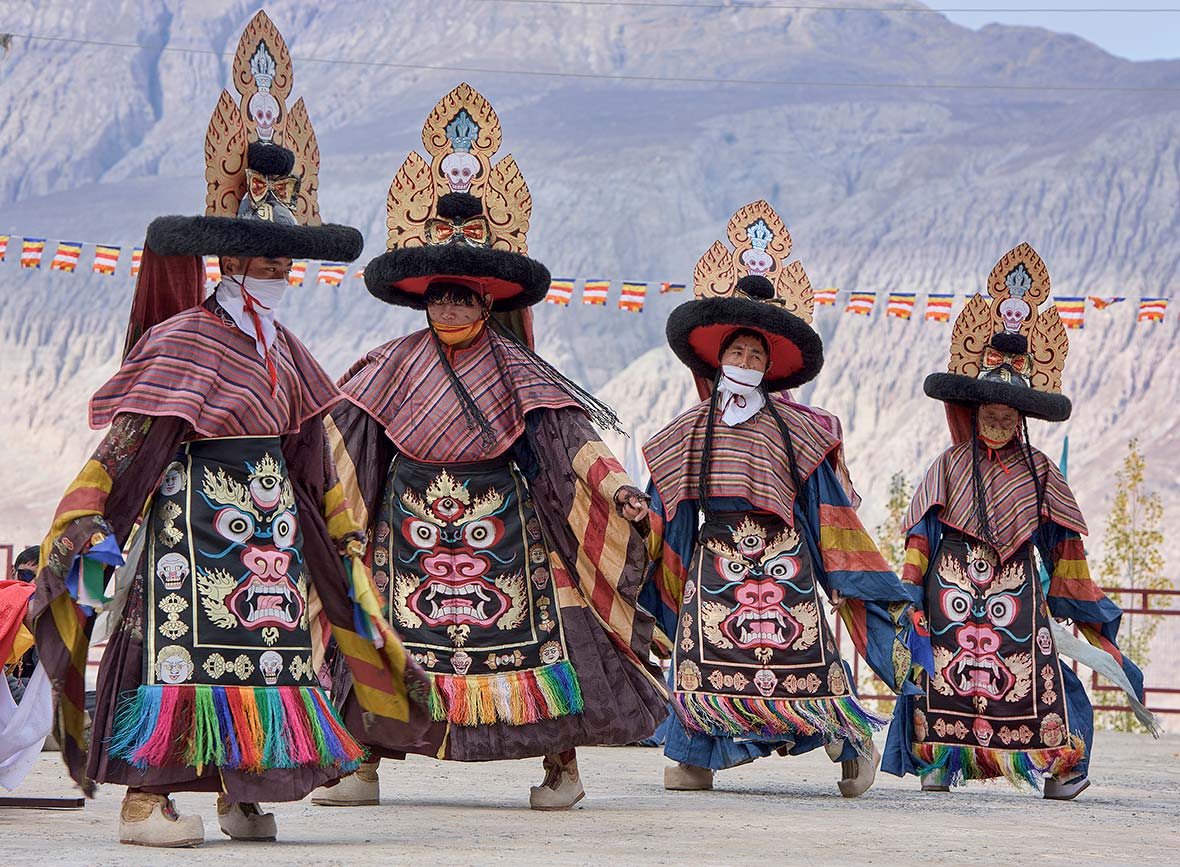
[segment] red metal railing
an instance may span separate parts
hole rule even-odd
[[[1180,607],[1166,607],[1158,602],[1153,606],[1153,597],[1180,598],[1180,589],[1165,589],[1161,590],[1103,587],[1103,592],[1110,596],[1117,594],[1132,596],[1132,607],[1123,606],[1124,614],[1170,617],[1180,617]],[[1144,686],[1145,703],[1154,714],[1180,714],[1180,707],[1168,707],[1152,706],[1152,696],[1180,696],[1180,687],[1166,687]],[[875,694],[867,694],[863,689],[860,697],[864,700],[892,702],[895,696],[880,679],[869,670]],[[1091,692],[1095,697],[1112,692],[1121,695],[1122,691],[1119,687],[1099,681],[1097,674],[1091,672]],[[856,652],[849,652],[844,657],[850,661],[854,682],[860,684],[862,661]],[[1128,712],[1132,709],[1124,704],[1094,704],[1094,710]],[[842,620],[837,616],[833,618],[837,642],[844,648]],[[1076,674],[1079,666],[1075,660],[1071,666]]]
[[[1153,597],[1164,597],[1168,599],[1180,597],[1180,589],[1161,589],[1109,588],[1103,587],[1103,591],[1109,596],[1119,594],[1132,597],[1131,607],[1122,606],[1123,614],[1172,617],[1180,617],[1180,607],[1152,606]],[[1145,703],[1154,714],[1180,714],[1180,707],[1166,707],[1152,706],[1152,696],[1174,695],[1180,697],[1180,687],[1154,687],[1144,685]],[[1112,692],[1121,695],[1122,691],[1118,686],[1099,682],[1097,674],[1091,672],[1091,690],[1096,698],[1099,694]],[[1130,712],[1128,705],[1111,704],[1094,704],[1094,710]],[[1076,674],[1078,669],[1076,660],[1072,667]]]

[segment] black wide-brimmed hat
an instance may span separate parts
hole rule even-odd
[[[769,366],[763,382],[769,393],[796,387],[813,379],[823,367],[823,349],[821,337],[810,325],[814,305],[811,285],[800,262],[784,263],[792,243],[782,220],[768,203],[761,200],[742,207],[731,219],[726,230],[734,248],[731,252],[721,241],[716,241],[698,262],[694,272],[695,299],[680,305],[670,313],[666,328],[667,339],[676,356],[700,378],[712,381],[720,366],[720,355],[730,336],[737,330],[752,330],[763,337],[769,349]]]
[[[1053,304],[1045,304],[1049,296],[1049,278],[1045,264],[1031,246],[1024,242],[1001,258],[988,277],[988,298],[978,293],[969,300],[957,318],[953,329],[949,372],[932,373],[925,378],[924,391],[928,396],[952,404],[970,407],[992,403],[1009,406],[1032,418],[1055,422],[1068,420],[1072,409],[1070,400],[1061,393],[1061,377],[1069,347],[1066,331]]]
[[[493,312],[517,311],[542,301],[549,290],[550,274],[546,267],[527,255],[526,235],[531,215],[531,195],[512,155],[491,163],[503,140],[499,120],[487,99],[463,82],[442,98],[427,118],[421,137],[430,161],[411,151],[393,179],[387,200],[388,249],[365,266],[365,282],[372,295],[387,303],[422,309],[427,288],[436,283],[459,284],[493,297]]]
[[[267,15],[260,11],[250,20],[240,38],[233,64],[233,81],[240,98],[223,91],[207,128],[205,146],[207,191],[205,216],[160,216],[149,225],[146,244],[159,256],[285,257],[336,262],[354,261],[363,252],[363,236],[353,227],[321,223],[318,205],[319,147],[302,98],[289,111],[285,105],[293,84],[292,62],[282,36]]]
[[[545,266],[524,254],[491,246],[492,236],[481,200],[468,193],[446,193],[438,199],[435,218],[426,227],[429,236],[427,245],[401,247],[389,250],[370,261],[365,268],[365,282],[372,295],[387,303],[424,310],[424,294],[435,283],[456,283],[467,286],[481,295],[489,294],[493,297],[492,311],[505,312],[526,308],[543,300],[549,289],[551,274]]]
[[[767,391],[773,392],[796,387],[813,379],[823,366],[823,341],[804,319],[773,303],[775,289],[765,277],[749,276],[738,282],[734,296],[727,297],[703,297],[680,305],[670,314],[666,327],[667,340],[677,357],[700,377],[712,381],[720,366],[720,356],[729,336],[739,329],[757,332],[764,338],[769,349],[769,366],[764,380]]]

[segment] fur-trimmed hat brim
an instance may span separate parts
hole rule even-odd
[[[424,294],[431,283],[449,278],[493,296],[492,311],[505,312],[526,308],[543,300],[548,292],[551,279],[548,269],[540,263],[520,253],[483,247],[473,247],[464,243],[400,248],[386,252],[369,262],[365,269],[365,282],[371,294],[386,303],[424,310]]]
[[[274,223],[256,219],[202,216],[193,217],[167,216],[154,219],[147,229],[147,244],[161,256],[217,256],[290,258],[335,262],[352,262],[363,253],[364,240],[360,232],[353,227],[335,224],[309,226]]]
[[[767,303],[747,298],[707,298],[685,302],[671,312],[666,327],[667,340],[677,357],[697,375],[712,381],[718,371],[721,346],[735,329],[750,329],[763,335],[770,348],[770,364],[764,381],[767,391],[774,392],[796,387],[813,379],[823,367],[823,349],[821,337],[800,317]]]
[[[959,374],[945,373],[932,373],[924,380],[924,391],[928,396],[949,403],[971,406],[993,403],[1011,407],[1032,418],[1053,422],[1060,422],[1069,418],[1072,408],[1071,401],[1063,395],[1050,393],[1023,386],[1019,386],[991,380],[981,380]]]

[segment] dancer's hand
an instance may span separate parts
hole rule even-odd
[[[649,498],[636,488],[629,486],[623,486],[615,493],[615,503],[620,515],[628,521],[637,524],[647,519],[649,512],[648,506]]]

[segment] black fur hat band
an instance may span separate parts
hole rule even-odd
[[[493,297],[492,312],[506,312],[526,308],[543,300],[548,292],[551,278],[548,269],[540,263],[522,254],[486,247],[476,247],[461,242],[438,245],[397,248],[378,256],[366,265],[364,275],[370,293],[386,303],[418,309],[425,309],[424,294],[432,283],[451,280]]]
[[[990,379],[977,379],[965,375],[940,372],[928,375],[924,382],[924,390],[927,396],[949,403],[970,406],[995,403],[1011,407],[1031,418],[1053,422],[1060,422],[1069,418],[1072,408],[1071,401],[1063,395],[1039,390],[1026,386]]]
[[[305,226],[230,217],[199,217],[167,216],[154,219],[147,229],[147,244],[159,255],[180,256],[288,257],[294,259],[336,262],[352,262],[363,252],[363,235],[353,227],[335,224]]]

